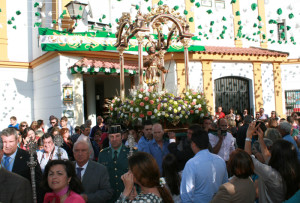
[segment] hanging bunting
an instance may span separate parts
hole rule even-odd
[[[287,31],[288,31],[292,28],[290,26],[287,26]]]
[[[19,11],[20,10],[16,11],[16,15],[20,15],[22,13]]]
[[[253,27],[257,27],[257,24],[255,23],[254,22]]]
[[[235,15],[236,13],[236,16],[240,16],[240,11],[236,11]]]
[[[282,9],[280,7],[277,11],[277,14],[280,15],[282,14]]]
[[[190,0],[191,3],[194,3],[196,1],[194,0]]]
[[[213,26],[214,25],[214,21],[211,21],[210,24],[210,26]]]
[[[236,0],[231,0],[231,4],[237,3],[236,2]]]
[[[260,21],[262,21],[262,19],[260,15],[256,18]]]
[[[222,21],[226,21],[227,20],[224,15],[222,18]]]
[[[200,7],[200,3],[198,2],[194,5],[198,8]]]
[[[194,18],[192,17],[190,17],[189,20],[189,22],[194,22]]]
[[[160,0],[157,5],[159,6],[164,4],[163,1]]]
[[[105,19],[106,17],[107,16],[103,14],[102,19]]]
[[[175,11],[179,9],[179,6],[177,5],[175,6],[174,7],[173,9],[175,10]]]
[[[254,2],[252,5],[251,3],[251,8],[253,11],[256,10],[257,6],[256,2],[255,4]]]
[[[13,21],[15,21],[15,18],[13,17],[10,19]]]
[[[212,10],[210,9],[206,11],[208,14],[212,14]]]
[[[188,11],[186,10],[184,10],[184,15],[187,15],[188,13]]]
[[[292,13],[290,13],[288,17],[290,18],[288,19],[290,19],[294,18],[294,14]]]
[[[151,7],[149,6],[148,5],[147,9],[150,13],[151,10]]]
[[[39,5],[39,3],[37,2],[34,3],[34,8],[38,7]]]

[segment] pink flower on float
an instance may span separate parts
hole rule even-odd
[[[161,106],[161,104],[158,104],[157,109],[160,110]]]
[[[133,105],[134,103],[133,99],[132,101],[131,99],[130,104]]]
[[[193,114],[194,114],[194,110],[190,110],[190,113]]]
[[[140,91],[143,92],[145,90],[142,88],[140,88]]]
[[[110,110],[113,111],[113,107],[111,107]]]
[[[154,104],[154,101],[152,100],[148,101],[151,103],[149,104]]]
[[[196,105],[196,102],[193,102],[190,104],[195,105]]]
[[[112,103],[115,103],[115,100],[113,98]]]
[[[185,104],[189,103],[187,102],[189,101],[184,101]]]
[[[193,96],[194,95],[198,94],[196,92],[192,92]]]
[[[144,118],[144,114],[140,114],[139,116],[140,118]]]
[[[142,106],[143,108],[144,104],[143,101],[142,103],[141,101],[140,106]]]
[[[149,100],[149,97],[145,97],[144,100],[147,101]]]
[[[152,111],[147,111],[147,115],[150,116],[152,115]]]
[[[200,111],[203,109],[201,107],[197,109]]]
[[[132,116],[133,119],[135,117],[135,113],[133,113]]]

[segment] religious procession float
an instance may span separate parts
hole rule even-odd
[[[162,123],[168,128],[171,126],[181,127],[191,123],[196,122],[203,116],[208,115],[208,111],[204,94],[199,90],[193,90],[189,88],[189,81],[188,74],[185,74],[185,91],[175,94],[169,93],[165,88],[165,77],[168,73],[164,66],[164,55],[172,45],[180,43],[184,50],[185,66],[185,73],[189,73],[189,60],[188,53],[190,45],[190,41],[193,35],[189,31],[189,26],[185,18],[181,16],[175,9],[171,9],[166,5],[161,5],[156,8],[152,8],[149,13],[145,14],[138,12],[133,22],[129,13],[123,13],[122,17],[118,20],[118,24],[116,36],[117,40],[115,46],[119,52],[120,60],[120,96],[117,96],[113,99],[109,108],[111,119],[115,122],[134,125],[140,124],[145,120],[149,120]],[[130,90],[130,96],[124,97],[124,62],[123,53],[128,48],[130,39],[137,38],[138,44],[139,85]],[[147,56],[142,55],[143,50],[147,51]]]

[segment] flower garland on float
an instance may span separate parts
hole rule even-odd
[[[119,96],[114,97],[109,108],[110,112],[110,116],[113,122],[123,123],[121,122],[130,123],[134,125],[142,122],[145,120],[150,120],[153,122],[165,122],[173,124],[175,126],[180,123],[183,124],[190,124],[198,121],[201,117],[206,116],[209,114],[207,107],[207,102],[203,93],[199,91],[190,90],[184,93],[179,96],[169,93],[165,91],[154,91],[151,85],[147,90],[146,88],[132,89],[130,91],[130,95],[122,102]]]

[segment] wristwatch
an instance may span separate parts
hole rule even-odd
[[[252,142],[252,139],[247,137],[245,140],[246,141]]]

